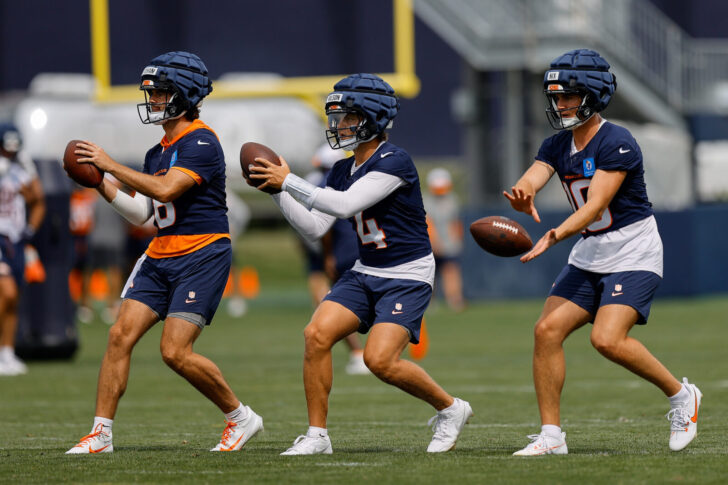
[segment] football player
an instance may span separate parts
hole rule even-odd
[[[591,343],[601,354],[657,386],[669,398],[671,410],[666,415],[671,424],[669,447],[675,451],[685,448],[696,435],[698,412],[702,395],[698,388],[684,379],[682,384],[638,341],[628,335],[633,326],[646,324],[652,300],[662,278],[663,250],[652,208],[647,196],[640,147],[628,130],[605,120],[599,113],[606,108],[614,94],[617,85],[608,63],[595,50],[579,49],[568,52],[554,60],[544,77],[544,90],[548,103],[547,114],[550,124],[560,132],[544,140],[533,164],[505,196],[515,210],[531,215],[536,222],[541,222],[534,203],[534,196],[556,172],[575,212],[558,226],[549,230],[520,261],[531,261],[559,242],[580,233],[581,237],[573,247],[567,264],[556,279],[535,327],[535,344],[533,358],[533,376],[542,424],[541,433],[529,436],[531,443],[513,454],[520,456],[568,453],[564,434],[560,427],[560,397],[565,378],[564,340],[575,330],[591,322]]]
[[[13,376],[27,373],[27,367],[15,354],[15,340],[18,318],[17,309],[19,294],[24,284],[25,256],[25,247],[39,228],[45,215],[45,199],[33,160],[22,149],[22,140],[19,132],[13,124],[0,124],[0,376]]]
[[[126,388],[132,349],[145,332],[160,320],[165,320],[161,341],[161,351],[164,362],[216,405],[225,414],[226,424],[221,440],[211,451],[236,451],[264,427],[261,417],[239,401],[214,363],[193,350],[193,345],[205,326],[210,324],[220,301],[229,274],[232,253],[226,211],[224,154],[216,134],[198,118],[201,102],[212,90],[207,68],[197,55],[181,51],[167,53],[154,58],[142,72],[140,89],[144,91],[146,102],[137,106],[142,123],[161,125],[165,133],[162,141],[147,152],[142,173],[113,161],[100,146],[88,141],[78,144],[79,163],[92,163],[137,192],[133,197],[104,180],[97,190],[115,209],[132,223],[141,225],[153,215],[158,232],[134,268],[122,292],[123,302],[117,319],[111,329],[98,380],[96,410],[92,431],[66,453],[81,454],[113,451],[112,426],[118,403]]]
[[[331,349],[336,342],[355,331],[369,334],[364,351],[364,362],[377,377],[427,402],[438,411],[431,421],[435,432],[427,452],[445,452],[451,450],[472,411],[467,402],[449,395],[420,366],[399,357],[409,342],[418,343],[422,318],[431,297],[435,266],[428,236],[418,174],[411,158],[404,150],[388,142],[386,133],[400,107],[392,87],[376,75],[354,74],[339,81],[327,98],[325,108],[328,119],[327,138],[331,147],[352,150],[354,155],[335,164],[328,175],[326,188],[318,187],[293,174],[281,157],[281,167],[259,158],[264,167],[252,167],[251,178],[266,180],[259,188],[282,189],[274,197],[288,221],[305,237],[314,240],[326,233],[338,218],[347,219],[358,236],[359,258],[351,269],[344,273],[317,309],[304,331],[305,345],[303,371],[310,426],[306,434],[298,437],[284,455],[331,454],[333,449],[327,430],[328,399],[332,384],[332,366]]]

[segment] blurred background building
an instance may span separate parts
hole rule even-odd
[[[226,154],[230,187],[251,205],[252,225],[277,216],[278,210],[244,184],[239,174],[238,150],[243,142],[256,141],[273,147],[299,172],[308,171],[308,162],[323,140],[322,99],[339,77],[354,72],[380,72],[400,93],[402,105],[391,138],[413,155],[423,181],[429,169],[438,166],[450,169],[466,226],[479,217],[500,213],[523,222],[535,240],[570,209],[558,183],[552,182],[537,200],[545,221],[539,226],[514,214],[500,195],[532,161],[542,139],[552,133],[544,114],[542,75],[551,60],[568,49],[584,47],[597,49],[611,64],[619,85],[615,99],[603,115],[628,127],[643,148],[649,196],[655,205],[666,249],[666,276],[661,295],[686,295],[728,291],[728,266],[718,247],[728,233],[717,221],[728,219],[728,27],[721,19],[728,17],[728,3],[719,0],[388,0],[343,2],[326,0],[256,2],[231,0],[77,0],[60,4],[49,0],[29,0],[21,2],[0,1],[0,120],[13,120],[23,133],[26,148],[39,163],[57,163],[68,140],[81,137],[99,143],[118,160],[138,167],[147,149],[160,139],[160,132],[139,123],[135,104],[143,100],[137,88],[141,70],[152,57],[170,50],[192,50],[205,61],[214,80],[214,90],[202,109],[202,118],[217,131]],[[463,257],[464,290],[467,298],[542,296],[572,245],[562,243],[551,256],[526,265],[485,254],[466,236]]]

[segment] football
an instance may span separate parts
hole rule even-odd
[[[263,144],[252,142],[247,142],[242,145],[240,152],[240,162],[244,177],[256,187],[265,182],[260,179],[250,179],[250,165],[264,166],[260,163],[255,161],[255,158],[262,158],[269,161],[274,164],[280,165],[279,156],[271,149]],[[261,189],[268,193],[278,193],[280,190],[269,188]]]
[[[70,140],[67,145],[63,157],[63,167],[69,177],[79,184],[86,187],[94,188],[99,186],[103,179],[103,172],[97,168],[93,163],[78,163],[77,161],[81,156],[74,153],[77,148],[76,144],[82,142],[81,140]]]
[[[497,256],[508,257],[516,256],[524,253],[532,248],[533,244],[531,238],[523,227],[517,222],[506,217],[500,216],[489,216],[477,220],[470,225],[470,232],[477,244],[486,251]]]

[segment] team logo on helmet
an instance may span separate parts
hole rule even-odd
[[[609,103],[617,87],[616,78],[609,70],[610,64],[595,51],[587,49],[578,49],[567,52],[553,61],[544,76],[544,92],[547,98],[548,104],[546,111],[549,122],[554,129],[572,129],[584,123],[596,113],[603,111]],[[559,94],[578,94],[581,98],[581,104],[576,107],[560,109],[557,104]]]

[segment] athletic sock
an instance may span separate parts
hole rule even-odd
[[[248,412],[244,405],[240,402],[239,407],[229,413],[225,413],[225,417],[228,422],[235,422],[237,423],[245,420],[248,416]]]
[[[683,383],[681,389],[678,393],[673,396],[669,397],[669,400],[672,408],[677,407],[678,404],[688,401],[690,397],[690,392]]]
[[[315,427],[310,425],[307,432],[307,436],[313,438],[326,437],[328,436],[328,432],[326,428]]]
[[[100,423],[102,424],[105,432],[111,432],[112,429],[113,419],[103,418],[104,417],[95,416],[94,419],[93,428],[92,426],[92,431],[96,429],[97,425]]]
[[[547,436],[555,438],[561,438],[561,434],[562,432],[560,426],[552,425],[546,424],[548,425],[542,425],[541,432]]]

